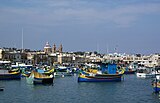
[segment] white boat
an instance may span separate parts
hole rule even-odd
[[[61,66],[57,66],[59,67],[55,68],[54,77],[61,77],[68,76],[72,76],[72,72],[70,68],[69,67]]]
[[[10,66],[13,68],[32,68],[34,66],[32,65],[26,65],[25,63],[21,63],[15,62],[17,63]]]
[[[141,67],[137,69],[136,77],[137,76],[139,78],[151,78],[155,76],[155,74],[151,72],[152,70],[152,68]]]
[[[136,73],[137,77],[142,78],[149,78],[154,76],[152,74],[144,73]]]

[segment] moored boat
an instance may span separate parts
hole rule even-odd
[[[135,74],[136,70],[127,70],[123,72],[125,73],[123,74]]]
[[[72,70],[68,67],[62,66],[58,66],[60,67],[55,68],[54,77],[59,77],[72,76]]]
[[[156,67],[155,70],[155,77],[152,83],[152,86],[155,93],[159,93],[160,91],[160,67]]]
[[[0,80],[8,80],[21,79],[21,73],[19,72],[8,72],[8,70],[0,70]]]
[[[154,92],[158,93],[159,91],[160,93],[160,80],[159,79],[155,79],[152,84]]]
[[[103,68],[103,66],[101,71],[99,71],[99,70],[91,72],[87,72],[82,70],[82,72],[81,70],[78,78],[78,82],[116,82],[121,81],[122,76],[124,72],[125,71],[117,72],[117,68],[116,64],[109,64],[108,63],[107,68]],[[107,71],[107,75],[106,73]]]
[[[136,76],[139,78],[150,78],[155,76],[151,71],[153,70],[150,68],[145,67],[141,67],[137,69],[137,70]]]
[[[122,74],[94,74],[81,72],[81,73],[78,78],[78,82],[112,82],[121,81]]]
[[[35,71],[32,71],[32,72],[28,78],[27,76],[27,83],[32,84],[52,84],[53,82],[53,77],[54,79],[53,75],[50,75],[50,76],[39,73]]]
[[[136,70],[136,69],[126,67],[124,73],[125,74],[135,74]]]
[[[8,80],[21,79],[21,74],[19,70],[17,69],[12,70],[11,67],[11,62],[9,61],[0,61],[0,80]]]
[[[124,74],[135,74],[136,71],[138,67],[138,64],[134,62],[130,63],[125,69]]]

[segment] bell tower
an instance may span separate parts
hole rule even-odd
[[[54,44],[52,48],[52,53],[56,53],[56,45]]]
[[[62,43],[59,48],[59,52],[62,53],[63,48],[62,45]]]

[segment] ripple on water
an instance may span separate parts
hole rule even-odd
[[[108,83],[78,83],[77,80],[77,76],[73,76],[61,78],[55,78],[53,87],[52,85],[35,85],[37,86],[27,84],[25,79],[23,78],[22,80],[16,81],[0,81],[0,85],[1,83],[5,87],[5,91],[1,92],[0,93],[0,101],[2,101],[2,103],[93,103],[125,103],[159,103],[159,96],[154,94],[153,93],[151,85],[151,80],[149,79],[140,79],[135,77],[137,76],[133,75],[125,75],[124,77],[124,81],[120,82]]]

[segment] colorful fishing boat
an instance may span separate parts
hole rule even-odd
[[[160,80],[159,79],[155,79],[152,84],[154,92],[156,93],[160,92]]]
[[[8,80],[21,79],[21,73],[19,72],[10,72],[7,70],[0,70],[0,80]]]
[[[155,70],[155,77],[152,83],[152,86],[155,93],[159,93],[160,91],[160,67],[156,67]]]
[[[115,64],[108,64],[107,67],[103,66],[101,66],[101,71],[99,70],[95,71],[97,70],[93,70],[92,72],[87,72],[83,70],[82,71],[81,70],[78,78],[78,82],[116,82],[121,81],[122,76],[124,72],[123,70],[118,72],[117,69],[117,65]]]
[[[135,74],[136,71],[138,67],[138,64],[134,62],[130,63],[125,69],[124,74]]]
[[[21,79],[21,74],[19,70],[17,69],[11,70],[11,62],[9,61],[0,61],[0,80],[8,80]]]
[[[39,73],[35,71],[32,71],[30,75],[27,79],[27,83],[32,84],[52,84],[53,82],[53,77],[54,79],[53,75],[50,75],[50,76]]]
[[[69,67],[61,66],[57,66],[59,67],[55,68],[54,76],[57,77],[63,77],[68,76],[72,76],[72,71]]]
[[[124,72],[124,74],[135,74],[136,70],[130,69],[131,68],[126,68]]]
[[[56,69],[53,68],[45,71],[44,72],[45,75],[49,75],[54,74],[54,70]]]

